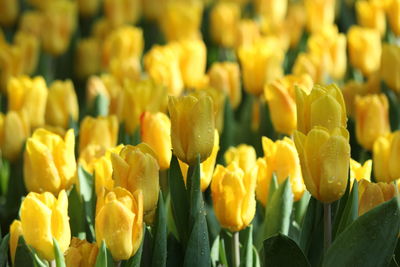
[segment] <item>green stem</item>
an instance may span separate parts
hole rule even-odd
[[[331,213],[331,204],[324,203],[324,252],[326,253],[331,244],[332,238],[332,232]]]
[[[239,267],[240,265],[240,257],[239,232],[234,232],[232,235],[232,257],[233,267]]]

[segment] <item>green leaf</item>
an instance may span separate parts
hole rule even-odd
[[[253,265],[253,236],[252,225],[251,225],[245,229],[240,233],[244,235],[244,240],[242,250],[240,262],[240,266],[247,267],[252,267]]]
[[[85,171],[83,167],[79,164],[78,171],[78,177],[80,193],[83,200],[86,221],[89,228],[89,233],[94,241],[95,234],[94,230],[95,216],[96,198],[94,182],[94,177],[89,173]]]
[[[350,196],[350,184],[348,181],[347,186],[344,194],[336,203],[336,210],[332,227],[332,235],[333,239],[335,238],[341,219],[347,204],[347,202]]]
[[[41,260],[34,250],[29,247],[22,236],[20,236],[18,242],[15,257],[14,267],[29,267],[27,266],[36,267],[46,267],[49,265],[43,260]]]
[[[260,260],[258,252],[256,247],[254,245],[252,249],[253,251],[253,267],[260,267]]]
[[[387,266],[391,259],[396,245],[400,224],[399,206],[396,197],[391,200],[380,205],[361,216],[339,235],[328,250],[324,258],[323,263],[323,267],[338,266],[361,266],[365,267],[372,266]]]
[[[85,213],[82,199],[79,194],[76,188],[76,185],[74,185],[69,193],[68,200],[69,205],[68,206],[68,213],[70,220],[69,220],[71,231],[72,236],[86,238],[85,233]]]
[[[65,264],[63,252],[62,252],[56,239],[53,236],[53,246],[55,257],[56,266],[59,267],[66,267],[66,264]]]
[[[389,112],[390,124],[392,131],[399,129],[400,125],[400,113],[399,115],[400,108],[399,101],[395,93],[383,82],[381,84],[383,93],[386,95],[389,103]]]
[[[173,234],[169,234],[168,237],[168,243],[167,247],[168,251],[167,256],[167,266],[182,266],[183,264],[183,259],[182,255],[184,255],[184,252],[181,243],[179,243],[175,236]]]
[[[197,218],[199,214],[205,217],[204,203],[202,198],[202,194],[200,186],[200,155],[197,155],[196,166],[189,166],[188,175],[187,173],[188,181],[187,180],[188,187],[190,204],[189,219],[189,229],[193,229],[194,222]]]
[[[108,115],[109,101],[103,94],[98,94],[95,98],[94,103],[93,101],[93,106],[91,114],[92,115],[95,117],[100,116],[106,116]]]
[[[265,266],[290,266],[303,267],[311,266],[307,259],[298,245],[292,240],[288,237],[282,234],[278,234],[265,240],[263,244],[263,249]],[[342,266],[341,264],[336,266]]]
[[[95,267],[113,267],[114,264],[111,256],[110,253],[109,253],[104,240],[103,240],[100,247],[96,260]]]
[[[232,107],[230,101],[229,97],[226,97],[224,105],[224,114],[223,129],[220,138],[220,151],[218,154],[218,158],[217,162],[221,164],[225,164],[223,156],[225,152],[229,147],[234,145],[235,131],[235,121]]]
[[[294,203],[294,210],[295,216],[294,218],[298,225],[301,225],[304,217],[307,210],[308,205],[310,200],[311,195],[310,194],[308,191],[305,191],[301,199],[298,201]]]
[[[160,190],[156,215],[156,223],[154,231],[153,256],[152,254],[152,266],[156,267],[161,266],[166,266],[167,254],[167,224],[166,219],[167,221],[166,213],[164,205],[163,198],[161,190]]]
[[[352,189],[352,190],[348,199],[347,200],[345,208],[341,217],[340,220],[335,236],[339,235],[340,233],[344,231],[346,227],[350,225],[351,223],[357,219],[358,215],[358,183],[355,179],[354,181]]]
[[[6,266],[7,260],[8,262],[8,257],[9,243],[10,235],[8,234],[1,240],[0,249],[0,266]]]
[[[172,208],[172,212],[174,217],[176,228],[178,231],[180,241],[184,244],[186,244],[188,239],[189,233],[187,221],[189,216],[189,202],[184,181],[179,165],[177,158],[174,156],[172,156],[170,167],[169,172],[168,170],[170,192]]]

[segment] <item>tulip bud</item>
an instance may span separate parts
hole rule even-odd
[[[124,24],[135,24],[139,20],[141,13],[141,0],[104,0],[104,12],[105,16],[111,23],[115,28]]]
[[[77,121],[78,117],[79,110],[77,97],[74,88],[73,84],[71,80],[61,81],[56,80],[51,84],[49,92],[47,101],[46,114],[46,123],[55,126],[61,127],[65,129],[69,127],[68,126],[70,119]]]
[[[93,76],[88,79],[86,90],[87,101],[87,105],[91,106],[95,98],[100,94],[107,98],[109,105],[108,109],[110,114],[116,114],[118,105],[118,97],[122,90],[122,87],[116,79],[115,77],[109,74],[103,74],[100,76]]]
[[[241,90],[240,73],[239,64],[232,62],[215,62],[210,68],[208,72],[209,83],[211,87],[215,88],[225,93],[229,96],[232,108],[237,108],[241,101],[242,96]]]
[[[10,237],[9,242],[10,252],[12,263],[14,267],[15,260],[15,256],[18,244],[19,238],[19,237],[23,235],[22,230],[22,226],[20,221],[18,220],[14,220],[10,226],[10,231],[9,229]]]
[[[400,36],[400,0],[388,0],[390,1],[385,1],[387,2],[387,6],[386,11],[387,16],[390,27],[390,28],[396,36]]]
[[[78,4],[79,14],[85,17],[90,17],[96,15],[96,14],[98,11],[100,4],[100,0],[78,0]]]
[[[306,74],[310,75],[314,83],[326,83],[327,77],[328,72],[329,74],[329,69],[331,68],[331,64],[328,57],[322,53],[322,57],[320,52],[316,53],[314,49],[313,51],[309,52],[301,52],[297,57],[294,63],[292,71],[293,75],[299,75]]]
[[[25,65],[24,66],[23,50],[18,46],[12,46],[5,43],[0,43],[0,70],[1,68],[0,77],[0,88],[2,93],[6,93],[8,84],[12,77],[16,77],[23,74]]]
[[[81,240],[73,236],[70,245],[68,249],[65,253],[65,261],[66,267],[72,267],[76,266],[87,267],[95,266],[96,260],[98,253],[98,249],[97,244],[93,243],[89,243],[89,242],[85,240]]]
[[[53,194],[46,192],[40,194],[32,192],[28,194],[21,204],[20,213],[23,236],[27,244],[36,250],[40,257],[46,260],[51,261],[55,258],[53,244],[53,238],[57,240],[59,246],[62,253],[64,253],[68,248],[71,238],[71,233],[68,214],[68,198],[66,193],[63,189],[58,195],[58,200]]]
[[[200,164],[200,178],[201,190],[204,192],[208,187],[211,181],[213,174],[216,160],[219,149],[219,135],[217,130],[215,130],[214,139],[214,144],[210,157],[208,157],[205,161]],[[185,184],[186,186],[187,180],[187,174],[189,167],[187,164],[179,160],[178,160]]]
[[[282,66],[284,58],[284,53],[280,46],[280,42],[276,38],[270,37],[257,41],[254,45],[241,47],[238,52],[243,74],[243,80],[246,91],[252,94],[258,95],[263,92],[264,85],[269,83],[283,75],[283,70]]]
[[[100,42],[95,38],[87,38],[85,39],[80,39],[77,44],[75,52],[75,71],[77,75],[81,78],[85,78],[91,75],[93,75],[99,72],[101,64],[100,63]]]
[[[371,150],[374,143],[376,139],[380,136],[386,135],[390,132],[389,113],[389,106],[387,98],[384,94],[374,95],[356,96],[355,101],[355,110],[356,132],[357,141],[366,149]]]
[[[255,2],[255,6],[258,14],[267,19],[269,25],[273,27],[275,27],[282,23],[284,20],[286,15],[288,3],[288,0],[256,0]]]
[[[157,156],[159,166],[162,171],[169,168],[170,163],[172,155],[171,134],[171,123],[169,117],[163,113],[159,112],[153,114],[149,112],[146,112],[141,115],[141,140],[145,143],[149,145],[153,150]]]
[[[102,145],[105,148],[110,148],[116,146],[117,142],[118,134],[118,120],[116,116],[112,115],[107,117],[101,116],[95,118],[88,116],[84,118],[82,122],[80,127],[79,142],[79,151],[82,152],[88,146],[92,144]]]
[[[381,53],[381,41],[379,32],[376,30],[368,28],[364,28],[359,26],[352,26],[348,32],[348,41],[350,61],[352,65],[360,70],[364,75],[368,76],[379,69],[380,65]]]
[[[236,147],[231,147],[225,152],[224,157],[226,164],[229,165],[234,162],[245,172],[250,172],[253,168],[255,164],[256,160],[256,152],[253,146],[242,144]]]
[[[264,94],[268,104],[272,122],[275,130],[279,132],[291,135],[297,126],[295,94],[295,86],[306,92],[310,92],[313,86],[313,82],[310,76],[306,74],[296,76],[294,75],[288,75],[269,84],[264,87]]]
[[[26,142],[26,149],[24,153],[24,179],[26,188],[30,192],[43,192],[48,191],[56,195],[60,190],[65,189],[67,190],[74,182],[76,173],[76,166],[74,150],[75,138],[73,129],[68,130],[64,138],[58,135],[41,128],[38,128]]]
[[[39,39],[34,35],[30,33],[23,32],[19,32],[14,36],[14,41],[16,46],[20,47],[23,57],[24,73],[30,75],[34,73],[38,64],[39,52]]]
[[[21,13],[19,24],[19,31],[29,33],[34,35],[38,38],[40,38],[42,30],[43,30],[43,21],[44,17],[41,11],[31,10],[29,11],[24,11],[22,15]]]
[[[157,161],[157,157],[153,150],[145,143],[142,143],[136,146],[127,145],[121,150],[119,154],[112,153],[111,158],[113,169],[113,177],[115,181],[115,185],[125,188],[132,193],[140,189],[143,193],[143,208],[145,217],[150,215],[150,222],[157,206],[159,191],[159,167]]]
[[[140,59],[135,57],[128,57],[130,58],[122,59],[115,58],[111,59],[111,60],[108,68],[111,75],[113,75],[119,82],[123,83],[125,79],[129,79],[138,81],[139,79],[140,81],[141,73],[141,66]]]
[[[359,184],[359,195],[358,199],[359,203],[358,214],[360,216],[382,203],[391,199],[395,196],[395,188],[394,184],[389,184],[381,182],[377,183],[373,183],[363,179]]]
[[[357,16],[358,21],[360,26],[374,29],[378,31],[382,37],[386,31],[386,22],[385,13],[381,5],[373,1],[369,1],[363,0],[361,1],[356,1],[355,5]]]
[[[315,126],[321,126],[327,128],[328,132],[338,127],[346,127],[347,119],[345,106],[343,96],[340,89],[334,84],[326,86],[315,85],[309,94],[308,94],[299,88],[296,88],[297,118],[298,130],[305,134],[306,134]]]
[[[273,173],[275,173],[278,183],[281,184],[288,178],[294,195],[294,200],[297,201],[301,199],[305,190],[305,187],[301,173],[299,156],[296,149],[294,142],[290,139],[286,137],[282,140],[278,140],[274,142],[270,139],[266,137],[262,137],[262,142],[264,153],[264,158],[257,159],[258,173],[256,192],[257,199],[265,206],[267,203],[269,191],[270,183],[272,179]]]
[[[228,229],[233,232],[239,231],[247,227],[251,222],[254,217],[256,208],[255,192],[256,182],[256,169],[254,169],[250,172],[246,173],[234,162],[226,167],[219,165],[218,164],[214,173],[211,185],[211,190],[214,210],[217,218],[222,227]]]
[[[7,87],[8,91],[8,100],[9,110],[19,111],[25,109],[27,113],[30,123],[33,128],[44,125],[45,120],[45,116],[46,104],[48,93],[47,87],[44,79],[40,76],[36,77],[32,79],[26,76],[22,76],[18,78],[12,78],[10,79]]]
[[[261,35],[260,28],[258,24],[253,20],[249,19],[244,19],[239,22],[236,35],[236,46],[234,47],[238,48],[248,46],[252,46],[256,41],[260,39]]]
[[[350,186],[352,187],[355,179],[358,183],[359,182],[363,179],[370,181],[371,179],[372,164],[372,160],[369,160],[365,161],[363,165],[362,165],[358,162],[352,159],[350,159]]]
[[[113,188],[113,190],[98,197],[96,211],[95,225],[96,239],[98,246],[100,246],[102,241],[104,241],[112,256],[115,261],[126,260],[135,254],[141,244],[143,233],[143,193],[139,190],[132,194],[128,191],[120,187]]]
[[[302,36],[306,21],[306,15],[304,11],[304,5],[300,2],[296,2],[298,3],[291,3],[288,8],[286,20],[286,26],[288,30],[288,34],[290,35],[290,47],[292,48],[296,48]]]
[[[183,89],[183,82],[182,75],[180,70],[179,61],[179,51],[176,45],[169,45],[161,46],[157,45],[153,46],[149,52],[144,56],[144,66],[146,71],[153,80],[157,83],[163,85],[167,88],[169,94],[175,96],[179,96]]]
[[[387,44],[383,44],[381,62],[380,75],[382,80],[387,84],[389,88],[399,93],[400,91],[400,46],[396,45]],[[400,4],[399,7],[400,9]]]
[[[210,156],[213,146],[214,130],[215,126],[213,114],[213,102],[209,96],[204,96],[196,97],[192,95],[177,97],[169,97],[168,108],[171,120],[171,137],[173,152],[180,160],[190,165],[195,164],[197,155],[200,155],[200,162],[202,162]]]
[[[307,28],[309,32],[317,32],[325,27],[333,24],[335,16],[335,0],[305,0],[304,5],[305,3],[305,8],[307,20]]]
[[[350,156],[349,133],[344,127],[339,127],[329,130],[320,126],[316,126],[305,135],[299,131],[295,131],[294,136],[295,144],[299,155],[304,182],[308,191],[318,200],[325,203],[330,203],[341,198],[345,192],[347,185]]]
[[[15,22],[17,18],[19,11],[19,1],[17,0],[3,0],[0,6],[0,25],[3,26],[12,26]]]
[[[212,9],[210,13],[210,24],[211,36],[215,43],[221,46],[226,47],[234,47],[236,40],[236,32],[240,18],[240,7],[237,3],[233,2],[218,2]]]
[[[391,134],[377,138],[373,146],[373,155],[374,169],[375,179],[380,182],[386,182],[388,183],[397,179],[400,177],[400,168],[397,163],[400,158],[400,131],[396,131]]]

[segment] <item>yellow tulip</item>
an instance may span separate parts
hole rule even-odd
[[[368,180],[366,181],[371,181],[372,161],[373,160],[369,160],[365,161],[363,165],[362,165],[358,162],[352,159],[350,159],[350,185],[352,186],[355,180],[359,182],[363,179]]]
[[[237,3],[233,2],[218,2],[212,9],[210,13],[210,26],[211,36],[214,42],[219,45],[225,47],[234,47],[236,43],[236,33],[239,21],[240,21],[240,7]]]
[[[240,69],[238,63],[234,62],[217,62],[213,63],[208,72],[209,84],[212,87],[224,92],[229,96],[232,108],[237,108],[241,101],[242,95],[241,90],[240,73]]]
[[[73,84],[71,80],[62,81],[56,80],[50,86],[48,95],[46,111],[46,123],[55,126],[61,127],[65,129],[68,125],[70,118],[77,122],[79,110],[77,97],[75,91]]]
[[[143,233],[143,193],[139,190],[132,194],[128,191],[120,187],[113,188],[113,190],[98,197],[97,202],[95,224],[96,240],[99,247],[102,241],[104,241],[112,256],[115,261],[126,260],[135,254],[141,244]]]
[[[200,182],[201,190],[204,192],[208,187],[211,181],[213,175],[216,159],[219,149],[219,135],[217,130],[215,130],[214,139],[214,145],[210,157],[200,164]],[[185,163],[179,160],[178,160],[185,184],[187,183],[187,174],[189,166]]]
[[[349,53],[350,61],[352,65],[360,70],[365,76],[369,76],[380,68],[381,51],[381,41],[379,32],[376,30],[368,28],[364,28],[359,26],[352,26],[349,30],[347,35],[348,41]]]
[[[140,123],[140,117],[144,111],[152,112],[165,111],[167,103],[167,92],[164,86],[157,84],[150,80],[144,80],[137,82],[130,80],[126,80],[121,91],[119,93],[117,97],[116,108],[116,114],[119,119],[119,121],[124,123],[126,132],[130,134],[134,133]]]
[[[297,129],[306,135],[314,126],[322,126],[331,131],[337,127],[346,127],[347,119],[345,106],[343,96],[340,89],[334,84],[326,86],[315,85],[309,94],[299,88],[296,89],[297,117]]]
[[[15,261],[15,256],[18,244],[19,238],[19,237],[23,235],[22,230],[22,226],[20,221],[18,220],[14,220],[10,226],[10,231],[9,229],[10,237],[9,241],[10,253],[13,266]]]
[[[264,96],[268,103],[271,119],[275,130],[279,132],[291,135],[297,126],[295,92],[295,86],[306,92],[310,92],[313,86],[313,82],[310,76],[306,74],[300,75],[288,75],[269,84],[264,87]]]
[[[286,26],[288,30],[288,34],[290,35],[290,47],[293,48],[297,47],[303,33],[306,21],[306,15],[304,11],[304,6],[302,3],[298,2],[299,3],[291,3],[288,8],[286,20]]]
[[[0,88],[3,94],[7,92],[7,85],[12,77],[16,77],[22,75],[24,70],[24,59],[23,50],[18,46],[12,46],[5,43],[0,43],[0,70],[1,68],[0,77]]]
[[[217,166],[212,179],[211,190],[214,210],[217,218],[222,227],[228,229],[233,232],[239,231],[247,227],[251,222],[254,217],[256,209],[255,191],[256,183],[256,169],[254,169],[250,172],[246,173],[234,162],[227,167],[224,167],[220,165]]]
[[[81,240],[73,236],[69,247],[65,254],[65,261],[66,267],[76,267],[74,266],[83,267],[91,267],[95,266],[96,260],[98,253],[98,249],[97,244],[93,243],[89,243],[89,242],[85,240]]]
[[[32,34],[39,38],[41,37],[41,33],[43,29],[43,21],[44,17],[42,13],[42,12],[35,10],[31,10],[29,11],[25,11],[20,15],[19,24],[19,31],[24,32]]]
[[[140,59],[136,57],[128,57],[130,58],[123,59],[115,58],[111,59],[109,66],[109,70],[110,74],[114,76],[119,82],[123,83],[125,79],[129,79],[138,81],[139,79],[140,81],[141,73],[141,66]]]
[[[361,1],[356,1],[355,6],[357,15],[357,19],[360,25],[361,26],[377,30],[382,37],[386,31],[386,23],[385,12],[381,5],[373,1],[369,1],[363,0]]]
[[[12,78],[10,79],[7,87],[8,91],[8,98],[9,110],[18,111],[25,109],[30,123],[33,128],[44,125],[45,123],[45,114],[48,92],[47,88],[44,78],[39,76],[32,79],[26,76],[22,76],[18,78]]]
[[[377,183],[370,182],[364,179],[359,182],[359,195],[358,199],[359,203],[358,214],[360,216],[382,203],[391,199],[395,196],[395,188],[394,184],[389,184],[381,182]]]
[[[74,150],[75,138],[73,129],[68,130],[64,138],[58,135],[41,128],[38,128],[26,142],[26,148],[24,154],[24,177],[25,185],[28,191],[39,192],[39,193],[47,191],[56,194],[63,189],[68,189],[74,183],[76,172],[76,166]]]
[[[44,31],[42,35],[42,41],[43,49],[54,56],[57,56],[62,54],[68,49],[72,35],[75,30],[76,26],[77,14],[77,9],[75,1],[59,0],[61,1],[49,1],[49,4],[45,8],[43,16],[43,25],[45,25]]]
[[[112,115],[107,117],[101,116],[94,118],[89,116],[85,117],[81,123],[79,137],[79,152],[83,152],[85,148],[91,144],[97,144],[102,146],[108,148],[116,146],[118,137],[118,120],[116,116]]]
[[[400,168],[397,163],[400,158],[400,131],[396,131],[391,134],[377,138],[373,146],[373,153],[374,169],[375,179],[380,182],[390,182],[400,178]]]
[[[242,144],[236,147],[231,147],[225,152],[224,157],[226,164],[229,165],[234,162],[245,172],[250,172],[253,168],[255,166],[256,158],[256,152],[253,146]]]
[[[138,190],[143,191],[143,208],[145,217],[149,215],[151,217],[157,206],[159,191],[159,166],[157,162],[157,157],[153,150],[145,143],[142,143],[136,146],[127,145],[121,150],[119,154],[113,153],[111,155],[111,160],[113,168],[113,177],[115,181],[115,185],[125,188],[132,193]]]
[[[386,11],[391,30],[393,31],[395,35],[400,36],[400,0],[389,0],[388,3]]]
[[[171,120],[171,137],[173,152],[180,160],[190,165],[196,164],[197,155],[200,155],[200,162],[202,162],[210,156],[214,142],[214,130],[215,126],[213,112],[213,103],[210,97],[202,95],[198,98],[192,95],[177,97],[169,97],[168,108]]]
[[[281,47],[278,39],[272,37],[268,37],[258,41],[253,45],[240,47],[238,53],[240,62],[242,67],[244,87],[246,91],[252,94],[259,95],[263,92],[264,85],[269,83],[278,78],[283,77],[283,70],[282,66],[284,58],[284,53]]]
[[[141,138],[142,142],[147,143],[153,150],[157,155],[158,163],[162,171],[169,168],[172,155],[171,134],[171,123],[169,117],[163,113],[159,112],[153,114],[149,112],[146,112],[141,115]]]
[[[380,136],[386,135],[390,132],[389,113],[389,106],[387,98],[384,94],[374,94],[376,95],[356,96],[355,101],[355,110],[356,132],[357,141],[366,149],[371,150],[374,143],[376,139]]]
[[[393,90],[399,93],[400,91],[400,46],[396,45],[387,44],[383,44],[382,51],[381,63],[380,74],[382,80]]]
[[[155,21],[160,17],[165,8],[166,4],[169,1],[167,0],[143,0],[142,3],[143,15],[146,19],[150,20]]]
[[[326,77],[329,72],[331,65],[328,56],[324,55],[323,51],[317,53],[314,49],[313,51],[309,52],[301,52],[297,57],[294,63],[292,71],[293,75],[299,75],[306,74],[310,75],[314,83],[326,83],[327,77]]]
[[[98,11],[100,4],[100,0],[78,0],[78,6],[79,14],[85,17],[90,17],[96,15],[96,14]]]
[[[14,24],[17,18],[20,9],[18,0],[3,0],[0,6],[0,25],[3,26],[10,26]]]
[[[256,41],[260,39],[261,35],[260,28],[258,24],[253,20],[249,19],[244,19],[239,22],[236,35],[236,44],[235,48],[238,48],[250,45],[250,46],[253,45]]]
[[[98,39],[94,38],[88,38],[84,39],[80,39],[77,43],[75,54],[75,73],[81,78],[85,78],[91,75],[97,74],[100,70],[101,64],[100,62],[101,60],[99,55],[101,54],[100,43]]]
[[[267,19],[269,26],[270,24],[273,28],[284,22],[284,18],[285,20],[288,4],[288,0],[256,0],[255,2],[255,6],[258,14]]]
[[[313,33],[319,31],[325,27],[333,24],[335,16],[335,0],[305,0],[304,2],[307,20],[307,27],[308,31]]]
[[[278,140],[274,142],[270,139],[266,137],[262,137],[262,142],[264,153],[264,158],[257,159],[257,166],[258,168],[256,194],[258,200],[265,206],[267,203],[269,191],[270,183],[272,180],[273,173],[275,173],[278,183],[281,184],[288,178],[294,195],[294,200],[296,201],[300,200],[305,190],[305,186],[303,180],[301,172],[299,156],[296,149],[294,142],[290,139],[286,137],[282,140]]]
[[[46,192],[40,194],[32,192],[28,194],[21,204],[20,213],[23,236],[27,244],[36,250],[40,257],[46,260],[51,261],[55,258],[53,244],[53,238],[56,239],[63,254],[68,249],[71,238],[71,233],[68,214],[68,198],[66,193],[63,189],[59,194],[57,199],[53,194]]]
[[[16,34],[14,38],[14,42],[16,46],[20,47],[23,57],[24,73],[30,75],[34,73],[37,67],[38,63],[39,54],[40,48],[39,39],[34,35],[30,33],[22,32],[21,31]]]
[[[320,126],[316,126],[306,135],[296,130],[294,134],[294,141],[299,155],[304,182],[308,191],[317,199],[325,203],[330,203],[341,198],[345,192],[347,185],[350,156],[349,133],[344,127],[339,127],[329,130]]]
[[[200,37],[200,27],[202,18],[203,10],[203,5],[202,1],[167,1],[163,13],[159,18],[159,25],[164,35],[168,41],[172,41],[186,39],[194,39]]]
[[[120,26],[124,24],[135,24],[139,20],[141,13],[141,0],[104,0],[104,13],[106,18],[110,21],[112,26],[115,27]]]
[[[13,111],[9,111],[6,115],[0,114],[0,145],[2,156],[7,159],[11,161],[15,161],[19,156],[25,140],[29,137],[30,133],[30,127],[28,119],[25,110],[17,112]]]
[[[165,86],[167,88],[169,95],[179,96],[183,90],[183,80],[180,68],[179,51],[176,45],[169,45],[161,46],[157,45],[153,46],[149,52],[144,56],[144,66],[146,71],[149,75],[155,82]]]

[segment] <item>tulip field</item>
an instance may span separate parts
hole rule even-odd
[[[0,0],[0,266],[33,267],[180,267],[339,267],[400,266],[400,0]]]

